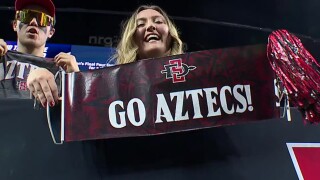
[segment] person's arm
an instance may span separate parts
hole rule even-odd
[[[8,49],[7,50],[7,45],[5,41],[2,39],[0,39],[0,56],[2,56],[6,53]]]
[[[27,85],[30,91],[36,99],[38,99],[41,103],[43,107],[45,107],[48,102],[50,107],[54,106],[57,103],[59,98],[58,95],[58,91],[54,76],[50,71],[44,68],[38,68],[32,71],[31,71],[27,79]],[[78,72],[79,68],[75,57],[72,55],[65,53],[60,53],[54,57],[54,61],[56,62],[56,65],[61,67],[68,73],[74,72]]]

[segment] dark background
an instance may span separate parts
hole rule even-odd
[[[292,123],[282,119],[276,119],[247,123],[239,125],[219,127],[164,135],[75,142],[66,143],[62,145],[56,145],[52,142],[43,110],[36,111],[32,108],[33,102],[29,100],[6,100],[0,99],[0,106],[1,123],[0,130],[0,179],[7,180],[54,180],[58,179],[65,180],[75,179],[80,180],[175,180],[211,180],[215,179],[228,180],[298,180],[286,143],[302,143],[319,142],[320,133],[318,124],[305,123],[296,109],[292,110]],[[319,172],[311,172],[317,176],[314,177],[319,177]]]
[[[56,35],[48,42],[53,43],[59,43],[83,45],[115,46],[120,31],[121,23],[134,10],[141,4],[155,4],[161,7],[173,18],[181,33],[182,40],[187,43],[187,50],[192,51],[249,44],[266,43],[270,30],[266,29],[260,30],[252,30],[256,27],[275,29],[285,28],[294,33],[306,35],[318,39],[320,35],[319,14],[320,3],[315,0],[272,0],[264,1],[244,0],[240,1],[236,0],[199,0],[195,1],[187,0],[182,1],[162,0],[146,1],[148,0],[126,0],[104,1],[92,0],[88,1],[66,0],[55,0],[57,11]],[[0,37],[6,40],[16,40],[16,36],[9,24],[14,15],[14,0],[1,0],[0,7],[1,19],[0,17],[1,30]],[[218,23],[224,22],[233,23],[228,25],[222,25]],[[251,28],[245,27],[239,27],[239,25],[244,25],[251,26]],[[97,40],[90,39],[90,36],[95,36]],[[198,22],[204,20],[210,20],[210,22]]]

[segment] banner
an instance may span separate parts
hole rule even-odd
[[[30,94],[27,88],[27,78],[30,72],[31,71],[39,67],[46,68],[55,74],[58,70],[58,68],[52,60],[48,58],[44,58],[28,54],[25,54],[15,51],[8,50],[8,51],[5,55],[0,57],[0,98],[13,98],[26,99],[30,99]]]
[[[70,53],[72,48],[72,45],[70,44],[62,44],[46,43],[45,47],[44,48],[43,57],[48,58],[53,58],[58,54],[61,52]],[[16,51],[18,48],[17,41],[6,41],[8,50],[12,50]]]
[[[90,69],[97,69],[102,68],[106,66],[110,66],[114,65],[115,62],[110,60],[115,51],[115,48],[111,47],[88,46],[69,44],[64,44],[46,43],[43,54],[45,58],[53,58],[58,54],[61,52],[68,53],[72,55],[76,58],[80,71],[86,71]],[[17,42],[15,41],[6,41],[8,50],[17,50]]]
[[[232,125],[246,122],[263,120],[279,117],[279,111],[276,105],[276,97],[274,91],[274,75],[266,56],[266,45],[249,46],[193,52],[174,56],[144,60],[133,63],[84,72],[66,74],[63,79],[63,83],[62,122],[63,126],[61,140],[66,141],[77,141],[82,140],[154,135],[226,125]]]

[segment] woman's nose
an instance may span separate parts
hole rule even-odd
[[[156,28],[154,24],[153,23],[149,23],[147,27],[148,32],[149,31],[153,31],[157,29]]]

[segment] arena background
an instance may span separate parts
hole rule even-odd
[[[115,46],[118,38],[121,26],[121,22],[128,17],[133,10],[141,4],[155,4],[161,6],[174,20],[180,30],[183,41],[187,43],[188,51],[195,51],[207,49],[257,43],[265,43],[269,33],[258,30],[251,30],[245,27],[234,27],[238,24],[256,27],[274,29],[285,28],[292,32],[312,37],[315,39],[319,38],[320,26],[317,22],[320,17],[318,10],[320,7],[320,2],[313,0],[302,1],[294,0],[282,0],[260,1],[246,0],[242,1],[230,0],[224,1],[216,0],[212,1],[208,0],[201,0],[195,1],[187,0],[182,2],[165,0],[159,1],[136,0],[126,1],[121,0],[113,1],[101,1],[95,0],[82,2],[73,0],[56,0],[57,16],[56,32],[53,38],[48,42],[55,43],[83,45]],[[2,27],[0,37],[6,40],[16,40],[15,34],[12,30],[10,23],[14,15],[14,0],[2,0],[0,4],[1,17],[0,22]],[[235,23],[230,25],[218,25],[213,22],[220,22]]]

